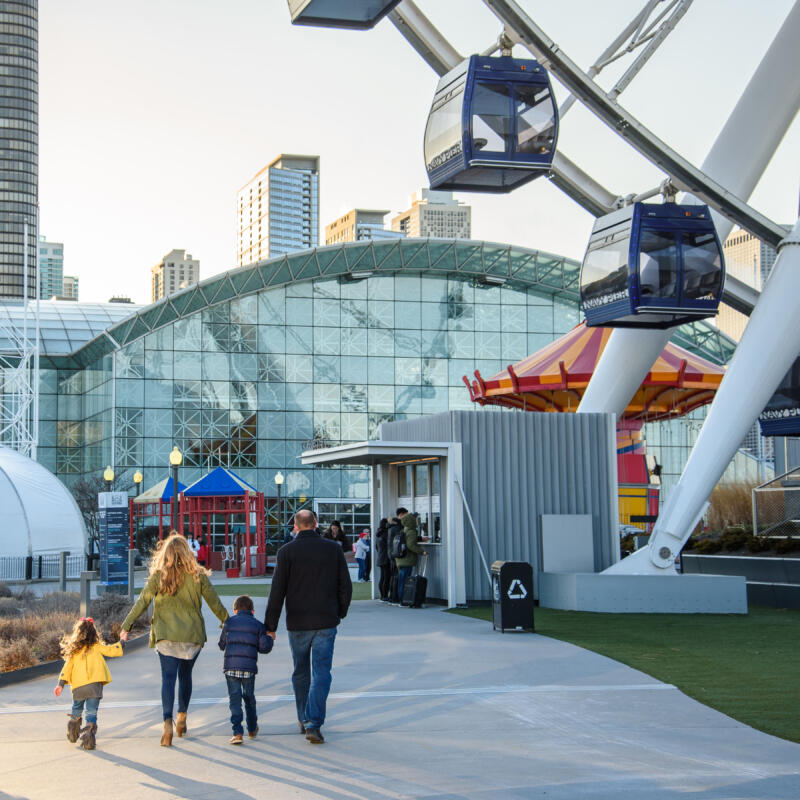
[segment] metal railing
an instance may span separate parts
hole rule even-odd
[[[56,553],[33,556],[0,556],[0,581],[7,580],[21,580],[44,579],[58,580],[60,576],[61,555]],[[77,579],[86,565],[86,556],[82,554],[66,556],[66,579]]]

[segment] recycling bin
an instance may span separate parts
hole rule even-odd
[[[526,631],[534,631],[534,594],[532,566],[528,562],[496,561],[491,565],[492,587],[492,613],[493,629],[503,632],[507,630]]]

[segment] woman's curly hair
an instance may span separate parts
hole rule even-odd
[[[90,618],[81,618],[75,623],[71,634],[65,636],[61,639],[60,646],[62,656],[66,659],[86,648],[98,643],[103,644],[92,619]]]
[[[185,537],[173,530],[168,537],[159,543],[150,566],[150,575],[160,574],[159,594],[174,595],[181,586],[186,575],[191,575],[195,581],[199,581],[201,575],[209,575],[210,571],[199,565],[195,556]]]

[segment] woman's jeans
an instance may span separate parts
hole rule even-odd
[[[407,579],[413,571],[413,566],[402,566],[398,568],[398,602],[402,604],[405,584]]]
[[[175,697],[175,689],[176,677],[178,682],[178,712],[182,713],[187,711],[192,692],[192,670],[197,659],[197,655],[192,659],[182,659],[158,653],[161,667],[162,679],[161,695],[164,720],[173,718],[173,709]]]
[[[74,700],[73,703],[71,713],[73,717],[81,718],[85,704],[86,720],[87,724],[97,724],[97,714],[100,701],[101,698],[90,697],[84,700]]]
[[[360,581],[365,580],[366,574],[366,559],[362,558],[355,558],[358,565],[358,574],[357,579]]]
[[[292,680],[296,703],[298,720],[307,728],[320,728],[325,720],[327,699],[331,684],[331,672],[334,644],[337,628],[301,631],[288,631],[289,644],[294,664]]]

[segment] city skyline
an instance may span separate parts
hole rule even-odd
[[[325,177],[321,184],[320,219],[323,226],[354,207],[404,209],[409,194],[427,183],[421,154],[423,132],[436,77],[387,20],[365,34],[291,27],[286,4],[243,0],[220,17],[218,5],[206,2],[143,3],[135,16],[93,0],[78,0],[68,8],[51,0],[40,1],[40,193],[42,229],[68,249],[67,272],[80,277],[85,298],[105,301],[109,289],[146,302],[153,258],[177,245],[199,255],[210,275],[235,267],[235,201],[242,180],[282,151],[319,153]],[[697,3],[623,96],[621,102],[661,137],[699,165],[791,5],[783,0],[758,9],[733,1],[724,16]],[[543,178],[505,197],[458,193],[456,198],[473,206],[473,238],[505,242],[581,258],[592,218]],[[562,124],[559,148],[614,192],[625,194],[656,186],[662,174],[577,105]],[[580,2],[570,11],[524,6],[575,61],[586,67],[641,6],[640,1],[616,3],[613,14],[576,27],[571,20],[588,18],[589,4]],[[796,208],[800,129],[795,121],[753,196],[752,205],[775,220],[792,219]],[[477,0],[465,15],[452,0],[427,1],[418,5],[463,55],[486,48],[501,28],[493,15]],[[346,104],[331,87],[349,84],[359,89]],[[694,55],[710,42],[715,47],[713,64]],[[178,35],[192,38],[193,48],[176,50],[171,44]],[[114,251],[117,274],[109,277],[106,254]],[[292,63],[290,72],[269,67],[277,63]],[[556,83],[556,96],[563,101],[566,92]],[[620,71],[600,79],[607,86]],[[691,95],[680,91],[687,84],[697,89]],[[255,104],[256,96],[268,96],[269,103]],[[702,67],[702,80],[688,80]],[[166,184],[180,191],[159,191]]]

